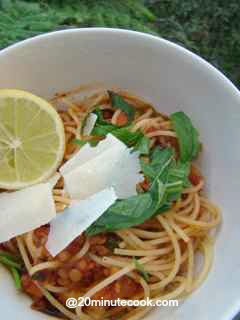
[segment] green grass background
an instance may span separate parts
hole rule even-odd
[[[40,33],[67,28],[100,26],[126,28],[156,34],[180,44],[205,58],[226,74],[239,88],[240,86],[240,0],[115,0],[58,0],[40,1],[0,0],[0,48],[3,48],[15,42]]]

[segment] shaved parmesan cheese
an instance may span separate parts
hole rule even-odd
[[[95,221],[115,202],[117,198],[113,188],[109,188],[101,191],[97,193],[85,200],[81,200],[72,204],[69,208],[65,209],[62,214],[58,214],[56,218],[51,221],[50,227],[50,231],[47,242],[46,247],[52,256],[54,257],[66,247],[78,236],[84,231]]]
[[[95,147],[92,147],[88,144],[86,144],[69,160],[60,168],[60,172],[63,176],[68,173],[72,171],[78,167],[95,158],[106,151],[114,147],[118,146],[124,149],[126,148],[124,144],[119,140],[117,138],[110,134],[108,134],[106,138],[102,141]]]
[[[136,194],[136,184],[143,179],[143,175],[139,174],[140,170],[139,155],[137,152],[133,153],[131,149],[127,148],[123,143],[111,135],[108,135],[106,139],[99,143],[99,147],[92,148],[89,146],[84,149],[82,154],[82,148],[72,161],[73,165],[66,163],[64,168],[59,169],[63,173],[66,191],[67,191],[73,199],[84,199],[106,188],[113,186],[119,198],[126,198]]]
[[[114,188],[119,199],[124,199],[137,194],[136,189],[136,184],[143,180],[143,175],[139,173],[141,170],[139,159],[139,153],[137,152],[132,153],[130,149],[126,149],[122,154],[120,160],[116,163],[116,167],[110,178],[107,184],[110,184],[112,179],[112,185]]]
[[[37,228],[51,221],[56,215],[55,204],[52,195],[52,189],[49,183],[42,183],[31,187],[14,192],[8,193],[0,193],[0,242],[8,241],[10,239],[16,236]]]
[[[79,199],[85,199],[95,193],[103,189],[113,186],[119,198],[125,198],[130,196],[136,194],[136,184],[142,179],[142,175],[139,174],[140,168],[137,154],[130,153],[129,149],[122,150],[122,148],[114,147],[105,152],[83,165],[70,172],[64,176],[66,189],[72,198]]]
[[[83,129],[83,135],[90,135],[95,125],[97,119],[97,115],[93,113],[90,113],[87,118],[85,124],[84,128]]]
[[[114,203],[117,198],[126,198],[136,194],[136,184],[144,178],[140,173],[139,153],[133,153],[126,145],[109,133],[106,138],[102,141],[94,148],[89,145],[84,145],[77,154],[76,154],[59,169],[64,178],[65,186],[66,190],[72,198],[72,202],[69,208],[65,209],[64,213],[58,215],[51,223],[50,231],[46,247],[53,257],[60,252],[95,221]]]

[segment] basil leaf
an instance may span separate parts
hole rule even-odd
[[[158,215],[167,211],[170,209],[172,204],[170,203],[166,203],[161,206],[160,207],[153,216],[154,218],[157,214]]]
[[[148,192],[139,194],[130,198],[116,201],[96,222],[87,229],[87,234],[92,235],[104,232],[109,232],[126,228],[141,224],[146,220],[169,209],[173,201],[176,201],[180,196],[187,182],[190,168],[190,163],[183,163],[174,159],[174,149],[170,148],[161,149],[157,146],[150,156],[150,160],[148,164],[141,162],[143,173],[150,179],[151,183],[152,182]]]
[[[0,256],[0,263],[1,263],[7,267],[10,268],[14,268],[19,270],[23,269],[22,268],[21,264],[17,262],[13,259],[9,257],[5,256]]]
[[[152,198],[149,193],[145,193],[130,197],[130,198],[122,200],[118,200],[108,209],[104,213],[94,224],[87,229],[87,235],[93,235],[105,231],[112,231],[130,227],[130,226],[138,224],[144,222],[147,218],[152,205]]]
[[[20,256],[15,256],[9,253],[2,250],[0,250],[0,257],[4,257],[14,262],[18,262],[22,259],[21,258]]]
[[[92,135],[100,136],[104,136],[110,133],[118,128],[117,126],[112,124],[104,119],[102,111],[99,107],[96,107],[95,111],[92,113],[95,113],[97,116],[97,120],[94,128],[92,132]]]
[[[180,158],[182,162],[185,162],[193,160],[197,156],[199,151],[200,145],[198,137],[199,136],[197,131],[194,127],[189,117],[183,112],[175,112],[177,113],[173,113],[170,117],[173,127],[177,135],[180,149]]]
[[[103,125],[109,125],[110,123],[104,119],[103,114],[101,109],[97,106],[94,112],[97,116],[97,123]]]
[[[149,190],[150,196],[151,194],[153,204],[152,205],[152,211],[156,211],[160,206],[164,197],[165,191],[165,186],[161,180],[156,178],[152,184]]]
[[[89,235],[94,235],[103,232],[108,232],[130,227],[136,225],[143,223],[147,219],[151,218],[158,208],[160,204],[164,194],[164,186],[159,180],[155,185],[152,191],[143,194],[139,194],[131,197],[127,199],[117,201],[108,209],[104,213],[98,220],[85,231]]]
[[[100,141],[94,140],[85,140],[75,139],[71,142],[74,144],[78,144],[76,145],[82,146],[86,144],[87,143],[88,143],[93,147],[95,147],[98,143]]]
[[[16,289],[21,289],[21,276],[19,272],[16,268],[11,267],[11,271],[15,284]]]
[[[133,132],[130,131],[126,128],[120,128],[112,132],[113,135],[130,147],[135,146],[142,137],[143,133],[139,131]]]
[[[110,124],[104,124],[106,125],[96,123],[96,124],[92,132],[92,135],[97,136],[105,136],[109,133],[112,133],[113,131],[119,129],[115,126]]]
[[[152,153],[150,157],[150,159],[149,163],[145,163],[143,159],[140,160],[141,167],[144,175],[152,181],[157,177],[158,177],[164,173],[164,172],[170,164],[174,157],[174,149],[170,148],[161,149],[160,147],[156,147]]]
[[[171,168],[169,169],[168,174],[166,186],[166,202],[170,202],[170,203],[179,199],[182,193],[183,189],[187,186],[189,182],[188,178],[190,171],[190,163],[188,162],[189,163],[175,162],[175,160],[172,164]]]
[[[146,137],[143,141],[144,135],[141,131],[138,131],[134,132],[130,131],[131,127],[132,126],[129,126],[119,127],[108,122],[104,120],[101,110],[98,107],[95,111],[95,113],[98,117],[94,128],[92,132],[92,135],[101,136],[105,136],[109,133],[113,134],[113,135],[124,143],[129,147],[132,147],[136,145],[136,149],[140,148],[144,151],[142,152],[147,152],[147,146],[148,142],[145,139],[149,139]],[[139,143],[139,148],[137,146]]]
[[[145,281],[149,281],[149,274],[144,270],[144,266],[141,264],[139,262],[134,256],[133,258],[133,262],[136,268],[139,272],[142,277],[143,277]]]
[[[110,123],[104,124],[99,124],[97,123],[94,128],[91,134],[95,136],[105,136],[109,133],[113,134],[113,135],[124,143],[129,147],[133,147],[134,145],[134,150],[138,150],[141,154],[147,154],[149,153],[149,149],[150,141],[147,137],[145,137],[143,133],[139,131],[134,132],[130,131],[130,127],[122,127],[120,128],[116,126],[109,124]],[[73,139],[72,143],[82,146],[87,143],[90,143],[91,146],[96,146],[98,143],[98,141],[90,140],[89,141],[85,140]]]
[[[140,137],[136,144],[134,148],[135,151],[140,151],[138,152],[142,155],[148,155],[150,151],[150,139],[142,134],[142,135],[141,139]]]
[[[93,130],[92,133],[92,135],[103,136],[107,135],[109,133],[113,134],[113,135],[124,143],[129,147],[131,147],[135,145],[142,137],[142,133],[139,131],[135,132],[131,132],[129,129],[129,127],[124,127],[120,128],[110,125],[96,125]]]
[[[130,123],[133,121],[135,114],[135,107],[131,105],[119,95],[111,91],[108,91],[109,96],[111,101],[112,107],[119,109],[125,113],[127,114],[128,118],[128,123]]]
[[[71,142],[74,144],[78,144],[76,145],[82,146],[86,144],[87,143],[89,142],[85,140],[75,139]]]

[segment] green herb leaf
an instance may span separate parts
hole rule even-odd
[[[97,136],[105,136],[109,133],[111,133],[115,130],[117,130],[117,127],[114,126],[110,124],[108,125],[103,125],[96,123],[96,124],[92,132],[92,135]]]
[[[102,111],[99,106],[96,106],[96,107],[93,113],[95,113],[97,116],[97,123],[103,125],[111,125],[109,122],[104,119]],[[112,125],[115,128],[116,127],[118,126]]]
[[[127,128],[120,128],[118,129],[113,131],[112,134],[127,145],[129,147],[135,146],[142,137],[143,133],[139,131],[133,132],[129,131],[129,129]]]
[[[139,151],[140,154],[143,155],[148,155],[150,151],[150,139],[142,134],[142,135],[141,139],[140,137],[136,144],[134,148],[134,150]]]
[[[11,267],[15,268],[19,270],[23,269],[22,268],[21,264],[17,262],[13,259],[9,257],[5,256],[0,256],[0,263],[1,263],[7,267],[8,267],[12,268]]]
[[[19,289],[17,290],[21,289],[21,276],[18,270],[17,269],[12,267],[11,269],[10,269],[14,280],[16,289]]]
[[[133,261],[136,268],[139,272],[140,274],[144,279],[144,280],[148,282],[149,280],[149,274],[144,270],[144,266],[141,264],[139,262],[135,257],[133,257]]]
[[[75,139],[71,142],[74,144],[81,146],[85,145],[85,144],[89,142],[85,140]]]
[[[187,182],[190,168],[190,164],[188,163],[177,162],[174,157],[174,150],[171,148],[162,149],[157,146],[150,156],[150,160],[148,164],[142,162],[143,173],[149,178],[152,183],[148,192],[139,194],[128,199],[118,200],[93,224],[87,229],[86,233],[89,235],[97,234],[103,232],[109,232],[131,227],[142,223],[146,220],[169,209],[173,201],[176,201],[180,196]]]
[[[88,228],[86,232],[88,235],[92,235],[107,231],[108,232],[118,230],[140,224],[151,217],[156,211],[160,206],[161,202],[164,195],[164,186],[158,179],[155,183],[150,192],[133,196],[127,199],[122,200],[118,200],[108,209],[104,213],[95,223]]]
[[[119,109],[125,113],[127,114],[128,118],[128,123],[130,123],[133,121],[135,114],[135,107],[131,105],[119,95],[111,91],[108,91],[108,95],[109,94],[112,106],[113,107]]]
[[[142,170],[144,175],[152,181],[157,177],[159,178],[164,172],[168,167],[174,158],[174,149],[170,148],[161,149],[160,147],[156,147],[150,156],[150,160],[147,164],[142,158],[140,161]]]
[[[6,258],[15,262],[19,262],[21,258],[19,257],[21,256],[15,256],[9,253],[2,250],[0,250],[0,257],[6,257]]]
[[[85,140],[75,139],[71,142],[74,144],[76,144],[80,146],[83,146],[88,143],[93,147],[95,147],[98,143],[100,141],[96,140]]]
[[[102,110],[97,106],[93,113],[95,113],[97,116],[97,120],[94,128],[92,131],[91,135],[98,136],[104,136],[119,128],[119,127],[116,126],[105,120],[103,116]]]
[[[87,229],[87,235],[93,235],[105,231],[109,232],[112,231],[130,227],[130,226],[138,224],[144,222],[148,217],[151,214],[150,211],[152,204],[152,198],[150,194],[146,193],[145,194],[141,194],[122,200],[118,200],[108,209],[104,213],[96,222]]]
[[[198,133],[196,129],[194,128],[192,123],[189,117],[183,112],[176,112],[171,115],[170,118],[174,128],[177,135],[180,148],[180,158],[182,162],[185,162],[193,160],[197,156],[199,151],[200,145],[198,138]]]
[[[131,132],[128,127],[125,127],[119,128],[112,125],[99,125],[97,124],[94,128],[92,132],[92,135],[101,136],[105,136],[109,133],[113,134],[113,135],[124,143],[129,147],[131,147],[135,145],[139,140],[141,137],[142,139],[142,133],[139,131],[135,132]]]
[[[190,162],[184,163],[183,163],[179,161],[178,162],[174,161],[171,166],[171,167],[168,172],[167,182],[166,185],[166,202],[170,202],[170,203],[179,199],[181,195],[184,188],[189,185],[189,181],[188,178],[190,171]]]
[[[15,285],[17,289],[21,289],[21,277],[19,271],[20,271],[22,270],[22,266],[20,262],[19,263],[19,258],[12,255],[3,251],[0,251],[0,262],[10,270],[13,276],[15,283]]]
[[[92,132],[92,135],[97,136],[105,136],[109,133],[113,134],[113,135],[124,143],[129,147],[134,147],[140,151],[139,149],[141,149],[145,154],[148,152],[147,147],[148,149],[150,143],[148,138],[143,136],[145,135],[140,131],[132,132],[131,130],[130,132],[131,126],[127,126],[121,127],[121,128],[108,122],[103,118],[102,111],[97,107],[95,111],[95,113],[98,117],[94,128]]]

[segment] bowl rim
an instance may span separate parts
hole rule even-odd
[[[34,36],[28,38],[8,46],[0,51],[0,58],[7,56],[11,52],[16,50],[20,50],[29,44],[33,44],[48,38],[62,37],[68,34],[78,33],[81,34],[96,34],[104,36],[105,35],[126,35],[129,37],[141,39],[142,41],[155,43],[157,47],[160,44],[166,47],[170,50],[174,50],[196,62],[205,69],[205,71],[214,76],[216,81],[223,86],[223,90],[228,91],[230,95],[234,96],[240,103],[240,91],[232,81],[221,71],[214,66],[209,62],[197,54],[182,46],[159,36],[142,32],[125,29],[116,28],[98,27],[88,27],[84,28],[73,28],[54,31],[44,33]],[[240,306],[232,306],[232,311],[230,315],[232,320],[240,311]]]
[[[121,35],[127,35],[133,38],[142,38],[143,41],[149,41],[164,45],[171,50],[175,50],[191,59],[197,61],[201,65],[213,75],[215,75],[216,80],[219,80],[226,85],[225,86],[232,94],[240,99],[240,91],[232,81],[221,71],[214,66],[209,62],[197,54],[182,46],[166,39],[160,36],[132,30],[118,28],[96,27],[88,27],[84,28],[73,28],[67,29],[48,32],[37,35],[18,42],[0,50],[0,58],[6,56],[10,51],[18,50],[27,45],[31,43],[36,43],[44,39],[49,38],[60,37],[67,34],[77,33],[82,34],[80,33],[99,34],[104,35],[108,34]]]

